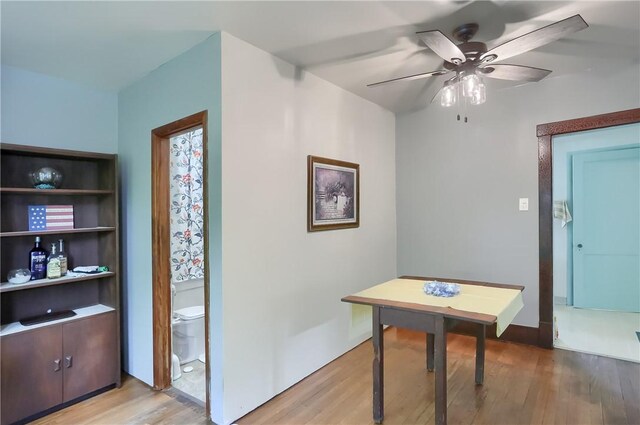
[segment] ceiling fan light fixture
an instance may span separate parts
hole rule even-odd
[[[474,72],[470,74],[466,75],[462,78],[461,82],[462,86],[462,93],[464,97],[470,98],[473,96],[474,92],[478,90],[478,88],[482,83],[480,79]]]
[[[441,98],[441,106],[446,107],[450,107],[456,104],[457,100],[457,84],[448,84],[443,87]]]
[[[405,76],[367,85],[371,87],[393,82],[413,80],[452,73],[454,76],[445,82],[443,87],[430,99],[433,104],[439,96],[441,106],[450,107],[460,101],[466,109],[466,104],[479,105],[486,102],[486,87],[482,78],[487,78],[512,81],[537,82],[546,77],[552,71],[535,67],[501,63],[495,64],[508,58],[522,54],[543,46],[588,27],[588,25],[580,15],[575,15],[511,39],[489,49],[486,42],[472,41],[479,28],[478,23],[470,23],[459,26],[453,32],[454,39],[462,43],[457,44],[439,30],[420,31],[415,34],[431,51],[444,61],[440,70]]]
[[[473,105],[480,105],[486,102],[486,87],[485,85],[482,81],[477,87],[470,97],[470,103]]]

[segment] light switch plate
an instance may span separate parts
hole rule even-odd
[[[528,198],[519,198],[519,210],[522,211],[528,211],[529,207],[529,202]]]

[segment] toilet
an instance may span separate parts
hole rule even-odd
[[[198,305],[175,310],[172,324],[173,342],[173,351],[178,357],[181,365],[197,359],[205,352],[204,342],[205,338],[204,329],[204,306]]]

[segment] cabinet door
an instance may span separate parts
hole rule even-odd
[[[53,407],[62,402],[63,377],[62,364],[62,326],[50,326],[16,334],[2,337],[0,344],[1,360],[1,424],[8,424]]]
[[[63,347],[64,381],[63,395],[64,403],[116,382],[119,371],[117,370],[118,358],[116,339],[116,312],[111,312],[69,323],[63,324]]]

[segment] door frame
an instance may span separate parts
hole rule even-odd
[[[553,237],[552,222],[553,218],[552,209],[552,150],[553,136],[563,134],[629,124],[640,122],[640,108],[622,111],[537,125],[538,149],[538,178],[539,200],[539,320],[538,345],[545,348],[553,348]]]
[[[210,303],[209,284],[208,201],[206,195],[208,188],[207,139],[207,111],[205,110],[157,128],[151,131],[152,152],[151,157],[152,231],[152,269],[153,313],[153,388],[160,391],[171,386],[171,331],[172,314],[171,299],[171,284],[170,247],[167,243],[170,239],[170,175],[169,171],[170,149],[170,138],[178,133],[197,127],[202,127],[203,131],[203,195],[203,215],[204,249],[205,257],[204,261],[205,347],[206,410],[208,417],[210,408],[210,377],[209,328],[209,309]]]

